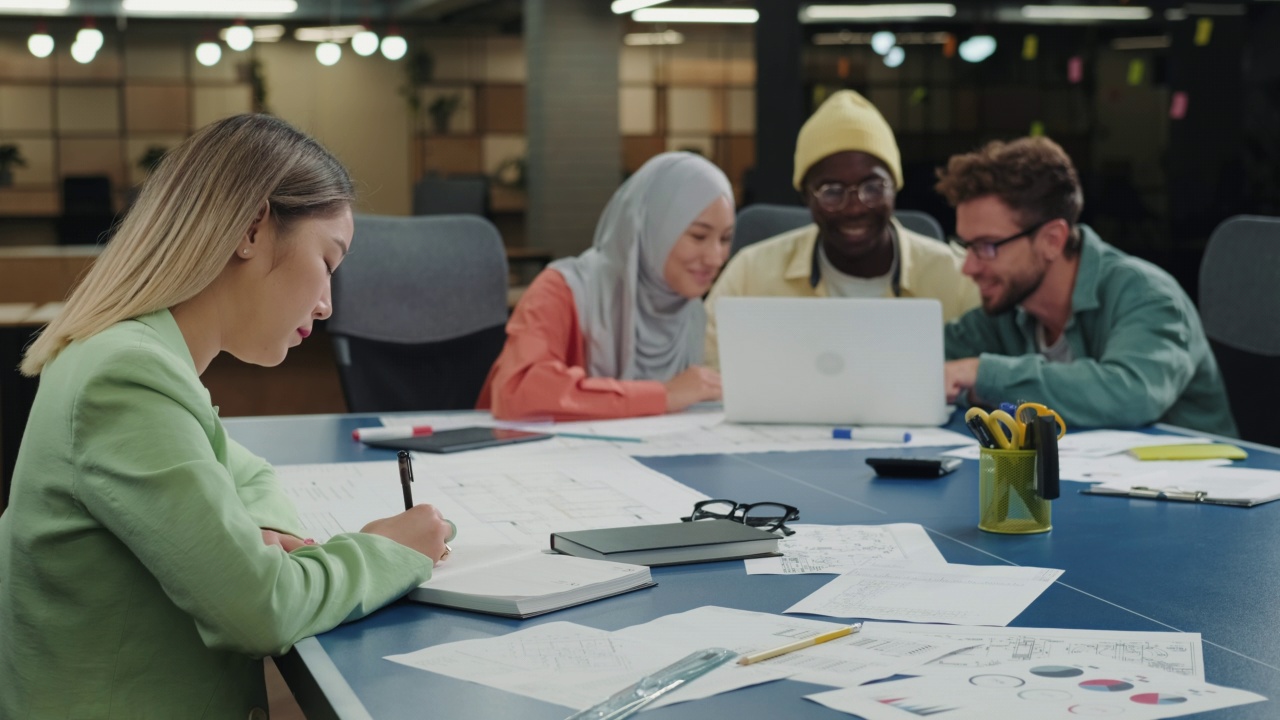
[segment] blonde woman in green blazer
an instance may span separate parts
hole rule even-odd
[[[428,578],[446,550],[452,526],[427,504],[317,545],[303,540],[295,512],[278,487],[270,466],[227,438],[198,376],[221,351],[258,365],[275,366],[331,311],[329,280],[353,242],[352,183],[343,167],[315,141],[269,115],[241,115],[208,125],[166,156],[111,242],[59,315],[28,350],[21,369],[42,379],[17,460],[9,507],[0,524],[0,718],[241,718],[266,715],[261,656],[282,653],[297,641],[378,609]]]

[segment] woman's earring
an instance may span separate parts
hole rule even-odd
[[[248,256],[249,252],[249,248],[245,248],[241,250],[242,255]]]

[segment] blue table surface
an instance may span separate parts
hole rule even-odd
[[[892,480],[876,478],[862,460],[871,455],[932,455],[936,449],[677,456],[641,459],[645,464],[707,495],[747,502],[773,500],[799,507],[805,523],[841,524],[920,523],[950,563],[1011,564],[1064,569],[1065,574],[1013,622],[1011,626],[1202,633],[1207,681],[1249,690],[1272,698],[1280,696],[1280,640],[1274,634],[1280,615],[1280,502],[1249,508],[1080,495],[1078,483],[1064,483],[1062,497],[1053,504],[1053,531],[1029,536],[994,535],[977,530],[976,462],[966,461],[959,470],[938,480]],[[339,717],[406,718],[441,717],[553,719],[571,714],[566,708],[407,667],[381,658],[446,642],[495,636],[543,622],[566,621],[612,630],[707,604],[778,613],[831,580],[831,575],[747,576],[741,561],[653,569],[659,586],[521,621],[450,610],[402,601],[316,638],[333,666],[292,658],[285,676],[295,685],[297,672],[313,673]],[[392,460],[393,451],[367,448],[350,440],[351,429],[378,423],[368,415],[228,419],[227,431],[252,451],[277,464]],[[827,687],[782,681],[646,712],[654,720],[735,716],[745,718],[851,718],[802,698]],[[1270,701],[1187,717],[1275,719],[1280,711]],[[1246,467],[1280,468],[1280,452],[1252,447]],[[602,698],[615,688],[601,688]]]

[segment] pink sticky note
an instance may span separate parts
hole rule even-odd
[[[1068,60],[1067,71],[1068,81],[1073,84],[1077,84],[1081,82],[1083,78],[1083,61],[1081,57],[1077,56],[1073,56]]]
[[[1188,97],[1186,92],[1179,91],[1172,94],[1169,114],[1171,119],[1176,120],[1180,120],[1185,117],[1188,107]]]

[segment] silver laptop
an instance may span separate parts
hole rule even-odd
[[[731,297],[719,299],[715,307],[726,419],[731,422],[939,426],[948,420],[944,384],[943,318],[940,301],[929,299],[864,299]]]

